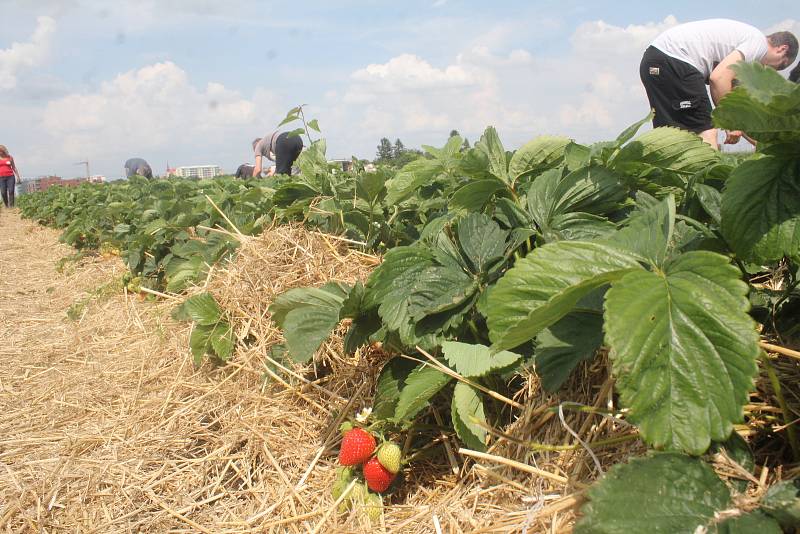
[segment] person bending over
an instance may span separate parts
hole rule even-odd
[[[254,166],[249,164],[241,164],[237,169],[235,174],[235,178],[242,179],[253,176],[253,170]]]
[[[291,175],[291,169],[293,164],[300,154],[303,148],[303,141],[299,135],[289,136],[287,132],[281,133],[277,131],[269,135],[254,140],[252,144],[255,156],[255,165],[252,172],[252,176],[257,177],[261,175],[264,164],[264,157],[275,162],[275,169],[270,171],[267,175],[280,174]]]
[[[640,64],[640,77],[646,91],[651,108],[655,111],[653,126],[673,126],[697,133],[711,146],[718,148],[717,131],[713,126],[711,118],[712,104],[717,105],[722,98],[733,89],[735,74],[731,66],[742,61],[757,62],[777,70],[783,70],[793,62],[798,53],[798,40],[792,33],[783,31],[765,36],[759,29],[744,23],[727,19],[709,19],[678,25],[660,34],[645,51]],[[726,143],[735,144],[743,134],[739,131],[727,132]],[[710,88],[711,101],[709,100],[706,85]]]
[[[142,176],[151,179],[153,177],[151,168],[145,160],[141,158],[130,158],[125,163],[125,174],[127,179],[134,175]]]

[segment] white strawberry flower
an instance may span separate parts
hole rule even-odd
[[[363,424],[367,422],[372,412],[372,407],[364,407],[360,412],[356,414],[356,419],[358,422]]]

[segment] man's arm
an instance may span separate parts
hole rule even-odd
[[[255,159],[255,163],[252,174],[253,177],[260,177],[260,176],[262,172],[262,166],[263,156],[260,154],[256,154]]]
[[[719,101],[733,89],[733,81],[735,77],[735,73],[730,67],[744,59],[742,53],[735,49],[733,52],[723,59],[712,72],[709,79],[710,90],[711,96],[715,106],[718,105]]]

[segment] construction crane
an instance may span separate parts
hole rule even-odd
[[[87,180],[90,180],[90,176],[89,163],[88,158],[86,161],[76,162],[75,165],[85,165],[86,169],[86,176]]]

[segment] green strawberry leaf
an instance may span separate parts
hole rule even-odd
[[[474,421],[486,423],[483,403],[480,393],[474,388],[462,382],[458,382],[454,389],[451,406],[451,415],[455,431],[462,443],[469,448],[480,451],[486,450],[486,430]]]
[[[717,476],[711,467],[700,460],[674,453],[658,453],[647,457],[633,459],[629,463],[615,465],[602,480],[591,487],[588,493],[589,502],[581,508],[582,517],[575,525],[574,534],[625,534],[636,533],[671,534],[680,533],[693,534],[708,526],[714,520],[716,512],[726,510],[730,504],[730,494],[725,484]]]
[[[500,370],[508,368],[516,363],[521,359],[521,355],[506,351],[492,354],[490,348],[482,345],[464,343],[452,341],[442,342],[442,351],[445,358],[453,369],[463,376],[472,378],[486,376]]]
[[[395,412],[395,421],[409,421],[428,405],[429,400],[453,379],[452,378],[431,366],[426,364],[418,367],[409,374],[400,393]]]
[[[188,298],[184,303],[183,308],[188,314],[194,322],[204,326],[210,326],[218,323],[221,319],[221,311],[214,297],[209,292],[204,292]]]
[[[551,243],[538,248],[515,264],[490,290],[485,308],[493,351],[513,348],[533,338],[572,310],[581,299],[592,291],[622,277],[629,272],[642,269],[635,256],[610,245],[576,241]]]
[[[791,529],[800,527],[800,479],[795,479],[781,482],[770,487],[762,501],[761,505],[761,509],[779,522],[781,526],[787,529]]]
[[[763,263],[779,260],[785,256],[800,257],[800,159],[790,159],[770,156],[742,162],[731,174],[722,197],[721,216],[723,234],[739,257],[747,261]]]
[[[748,314],[747,285],[740,280],[740,272],[722,255],[699,251],[686,253],[669,262],[658,272],[637,271],[629,273],[613,284],[606,295],[605,314],[606,343],[611,349],[611,357],[623,406],[630,408],[629,420],[639,426],[643,439],[653,447],[685,451],[695,455],[704,453],[712,440],[723,441],[730,436],[733,423],[741,420],[756,371],[756,359],[759,353],[757,333],[754,322]]]
[[[575,368],[580,362],[591,360],[603,341],[603,319],[602,314],[591,310],[585,311],[575,310],[566,315],[556,323],[540,332],[536,338],[535,355],[535,368],[542,381],[542,385],[548,392],[555,392],[561,387]]]

